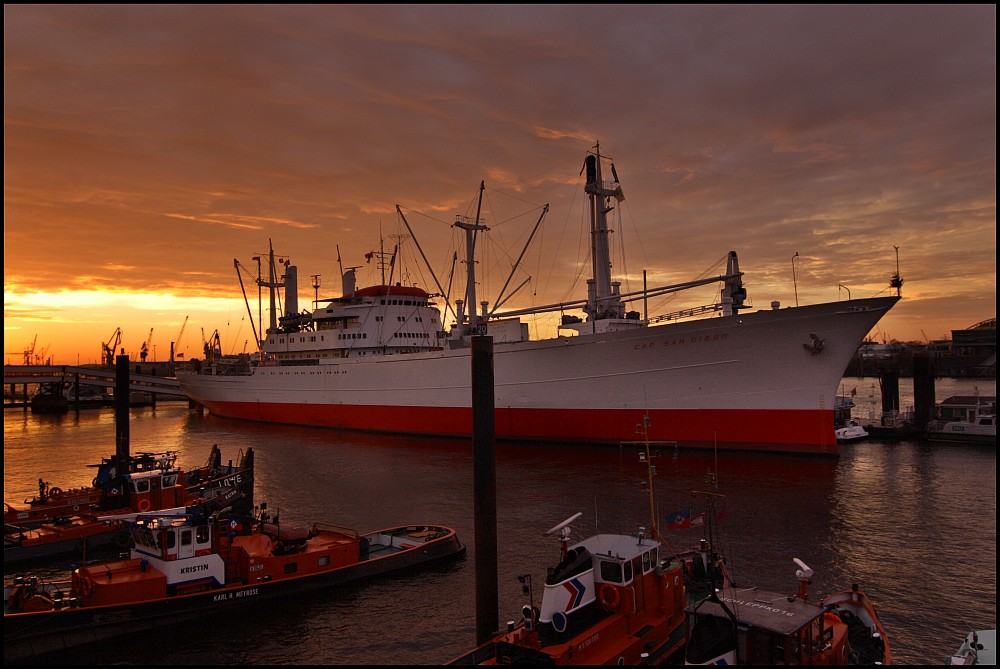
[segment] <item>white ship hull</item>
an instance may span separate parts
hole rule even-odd
[[[697,446],[836,455],[839,451],[833,423],[835,399],[845,369],[866,335],[899,298],[894,296],[770,310],[605,333],[510,343],[494,342],[495,431],[497,439],[618,443],[636,439],[636,426],[645,414],[650,417],[649,438]],[[472,436],[472,386],[470,348],[445,349],[400,355],[345,357],[307,365],[256,366],[246,376],[207,366],[198,373],[178,371],[178,379],[188,396],[218,416],[255,421],[382,432],[463,437]]]

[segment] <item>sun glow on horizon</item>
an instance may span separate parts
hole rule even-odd
[[[99,362],[103,343],[110,341],[116,328],[122,330],[121,347],[135,359],[143,343],[152,342],[148,361],[167,361],[171,342],[175,345],[175,353],[188,357],[201,356],[202,337],[218,330],[223,343],[230,337],[240,337],[246,318],[246,305],[232,297],[165,294],[142,291],[70,290],[54,292],[20,292],[7,287],[4,298],[5,364],[22,364],[30,352],[31,364],[86,364]],[[252,333],[252,327],[246,323],[246,333]]]

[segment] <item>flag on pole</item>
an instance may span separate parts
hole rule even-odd
[[[690,508],[686,508],[667,516],[667,529],[669,530],[687,528],[691,526],[691,512]]]

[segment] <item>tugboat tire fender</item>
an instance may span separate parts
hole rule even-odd
[[[63,494],[63,490],[58,487],[54,487],[49,490],[49,495],[55,497],[61,496]]]

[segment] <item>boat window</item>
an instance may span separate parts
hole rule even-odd
[[[722,618],[714,616],[700,616],[696,614],[689,617],[690,638],[686,650],[686,663],[691,664],[706,664],[736,649],[737,645],[736,630],[731,622]]]
[[[752,662],[756,664],[776,665],[785,663],[785,647],[786,637],[757,628],[751,631],[750,650]]]
[[[150,491],[150,485],[148,479],[140,479],[135,481],[134,490],[138,493],[144,493]]]
[[[625,584],[633,580],[633,566],[631,562],[627,562],[623,565],[624,567],[624,574],[623,576]]]
[[[284,574],[291,574],[297,572],[298,568],[297,563],[292,562],[290,563],[286,563],[284,567]]]
[[[186,529],[181,532],[181,546],[190,546],[192,542],[192,533],[190,529]]]
[[[642,559],[643,567],[643,573],[648,572],[650,568],[650,552],[648,551],[643,553]]]
[[[196,543],[200,544],[204,544],[210,542],[210,536],[209,527],[206,525],[202,525],[197,527],[196,534]]]
[[[136,528],[133,532],[133,537],[137,545],[149,547],[156,547],[156,543],[154,535],[148,526],[143,525],[141,526],[136,526]]]
[[[163,538],[165,537],[166,548],[171,549],[176,547],[176,538],[175,533],[171,532],[163,531],[159,548],[163,548]]]
[[[622,583],[622,565],[617,562],[606,561],[602,560],[600,563],[600,572],[601,580],[605,582],[616,583]]]
[[[322,555],[318,560],[318,566],[322,567],[330,565],[330,555]]]

